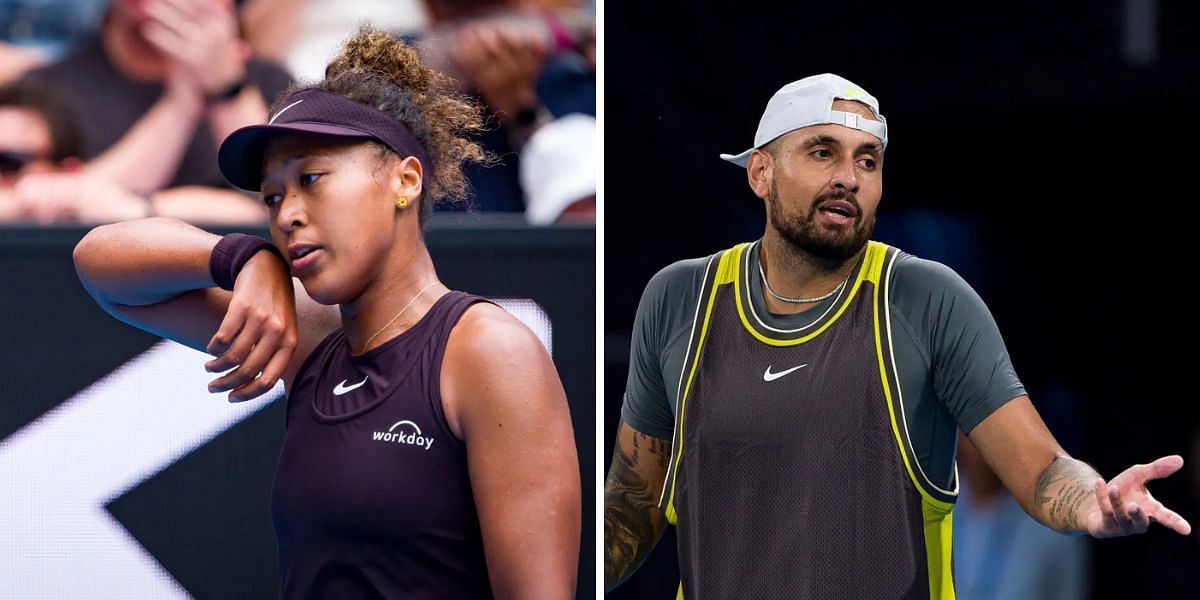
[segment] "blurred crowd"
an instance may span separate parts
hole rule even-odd
[[[256,195],[230,187],[217,170],[216,151],[225,136],[241,127],[267,121],[269,108],[293,82],[319,79],[343,39],[365,23],[416,44],[427,63],[450,75],[457,86],[481,100],[491,125],[479,139],[497,161],[468,171],[471,195],[466,201],[434,210],[522,214],[533,224],[594,221],[597,168],[594,7],[574,0],[57,0],[0,0],[0,223],[102,223],[159,215],[201,224],[264,224],[268,214]]]

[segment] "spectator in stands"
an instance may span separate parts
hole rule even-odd
[[[960,597],[975,600],[1080,600],[1087,598],[1090,558],[1087,538],[1064,536],[1034,521],[1005,489],[999,478],[989,467],[969,440],[960,433],[958,447],[959,496],[953,513],[954,525],[953,535],[955,583]]]
[[[222,196],[207,193],[204,189],[184,186],[149,194],[133,193],[119,184],[96,174],[80,158],[80,142],[77,129],[64,102],[50,90],[29,82],[21,82],[0,88],[0,223],[21,222],[53,223],[61,222],[105,223],[144,217],[155,214],[198,222],[260,221],[263,209],[233,194]],[[210,195],[209,202],[196,203],[197,195]]]
[[[236,222],[261,221],[266,217],[256,199],[231,189],[217,170],[216,147],[234,129],[266,120],[267,103],[290,84],[290,79],[281,67],[249,56],[248,46],[239,37],[235,8],[230,0],[113,0],[98,34],[56,63],[29,73],[25,79],[42,83],[63,97],[80,129],[82,159],[87,163],[87,172],[141,196],[174,187],[173,200],[196,220]]]
[[[595,116],[594,63],[588,62],[588,48],[594,37],[594,23],[580,10],[551,10],[515,0],[425,0],[432,29],[422,44],[430,59],[459,79],[483,101],[498,127],[481,135],[481,144],[500,160],[500,164],[488,167],[473,166],[467,171],[474,193],[474,207],[481,211],[523,212],[526,208],[526,191],[521,186],[520,152],[536,132],[559,117],[574,113]],[[588,201],[589,197],[574,199]]]
[[[520,179],[526,202],[526,218],[531,224],[540,225],[555,223],[587,223],[595,221],[595,200],[599,167],[597,156],[598,133],[595,118],[590,115],[574,113],[555,120],[539,128],[522,149],[520,157]]]
[[[0,222],[24,220],[27,216],[15,193],[17,182],[26,175],[49,173],[77,162],[79,142],[74,126],[64,115],[63,109],[52,94],[35,86],[18,84],[0,88]]]

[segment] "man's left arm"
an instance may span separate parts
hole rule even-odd
[[[936,262],[905,256],[896,263],[893,296],[901,315],[912,324],[928,350],[935,394],[1025,511],[1038,521],[1059,532],[1107,537],[1143,533],[1154,520],[1183,534],[1190,533],[1189,523],[1154,499],[1146,488],[1146,482],[1170,475],[1182,467],[1182,457],[1168,456],[1147,465],[1135,465],[1107,482],[1090,466],[1069,456],[1054,439],[1030,401],[1014,369],[998,327],[986,304],[964,279],[948,267]]]
[[[987,417],[967,435],[982,456],[1029,515],[1045,525],[1062,533],[1087,534],[1102,538],[1144,533],[1152,522],[1157,522],[1185,536],[1191,532],[1190,524],[1153,497],[1146,486],[1149,481],[1171,475],[1183,466],[1182,457],[1175,455],[1161,458],[1149,464],[1134,465],[1107,482],[1089,465],[1071,457],[1060,447],[1048,430],[1027,396],[1023,395],[1008,402]]]

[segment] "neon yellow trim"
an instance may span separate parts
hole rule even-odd
[[[930,595],[931,600],[955,600],[951,559],[952,549],[953,512],[922,502],[923,522]]]
[[[892,392],[887,375],[884,360],[879,311],[879,296],[882,286],[878,283],[883,264],[882,260],[875,262],[868,257],[867,263],[871,266],[872,279],[875,284],[873,294],[873,310],[874,332],[879,372],[887,405],[891,426],[906,469],[913,483],[925,501],[948,512],[954,507],[952,503],[942,501],[932,496],[921,484],[913,468],[911,460],[905,449],[898,425]]]
[[[869,242],[868,254],[864,261],[863,269],[866,274],[867,279],[877,286],[882,281],[888,246],[877,242]]]
[[[685,600],[684,594],[683,593],[682,582],[680,582],[677,593],[676,600]]]
[[[923,529],[931,600],[955,600],[951,562],[952,544],[952,516],[953,503],[943,501],[934,497],[924,488],[913,469],[912,460],[907,453],[899,428],[890,384],[887,375],[883,346],[879,299],[883,285],[882,276],[886,253],[868,256],[866,261],[870,266],[867,279],[873,282],[873,324],[879,371],[893,434],[903,462],[913,484],[920,494],[922,502]]]
[[[868,273],[875,271],[874,281],[878,281],[880,271],[886,255],[887,246],[874,241],[870,241],[866,250],[867,255],[854,280],[850,293],[845,297],[835,313],[829,320],[816,330],[800,338],[787,340],[772,338],[761,333],[752,326],[745,310],[742,289],[742,282],[737,282],[735,286],[735,296],[738,313],[745,329],[761,342],[774,346],[781,347],[795,346],[804,343],[813,339],[830,327],[847,309],[855,297],[863,281],[868,279]],[[739,248],[738,255],[742,254]]]
[[[678,401],[681,405],[679,412],[679,447],[675,449],[672,470],[674,477],[672,478],[670,496],[664,512],[672,526],[677,524],[677,514],[674,506],[675,486],[674,482],[678,479],[678,465],[681,457],[684,437],[684,417],[686,413],[686,404],[698,365],[700,356],[708,331],[717,292],[720,286],[732,282],[736,284],[738,264],[738,259],[747,244],[743,243],[736,246],[722,255],[710,292],[704,318],[683,394]]]

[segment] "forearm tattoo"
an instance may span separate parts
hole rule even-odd
[[[1068,457],[1058,456],[1044,469],[1038,478],[1035,489],[1035,505],[1040,513],[1042,522],[1048,526],[1061,532],[1081,531],[1084,526],[1083,515],[1078,514],[1080,510],[1089,509],[1094,496],[1093,486],[1096,479],[1100,478],[1099,474],[1087,464]]]
[[[661,468],[664,474],[670,457],[670,445],[668,441],[644,435],[635,431],[633,435],[631,451],[627,454],[618,442],[605,486],[604,526],[605,550],[605,588],[610,589],[632,573],[650,551],[664,526],[664,515],[658,507],[658,491],[638,471],[638,467]],[[655,461],[651,465],[645,461]]]

